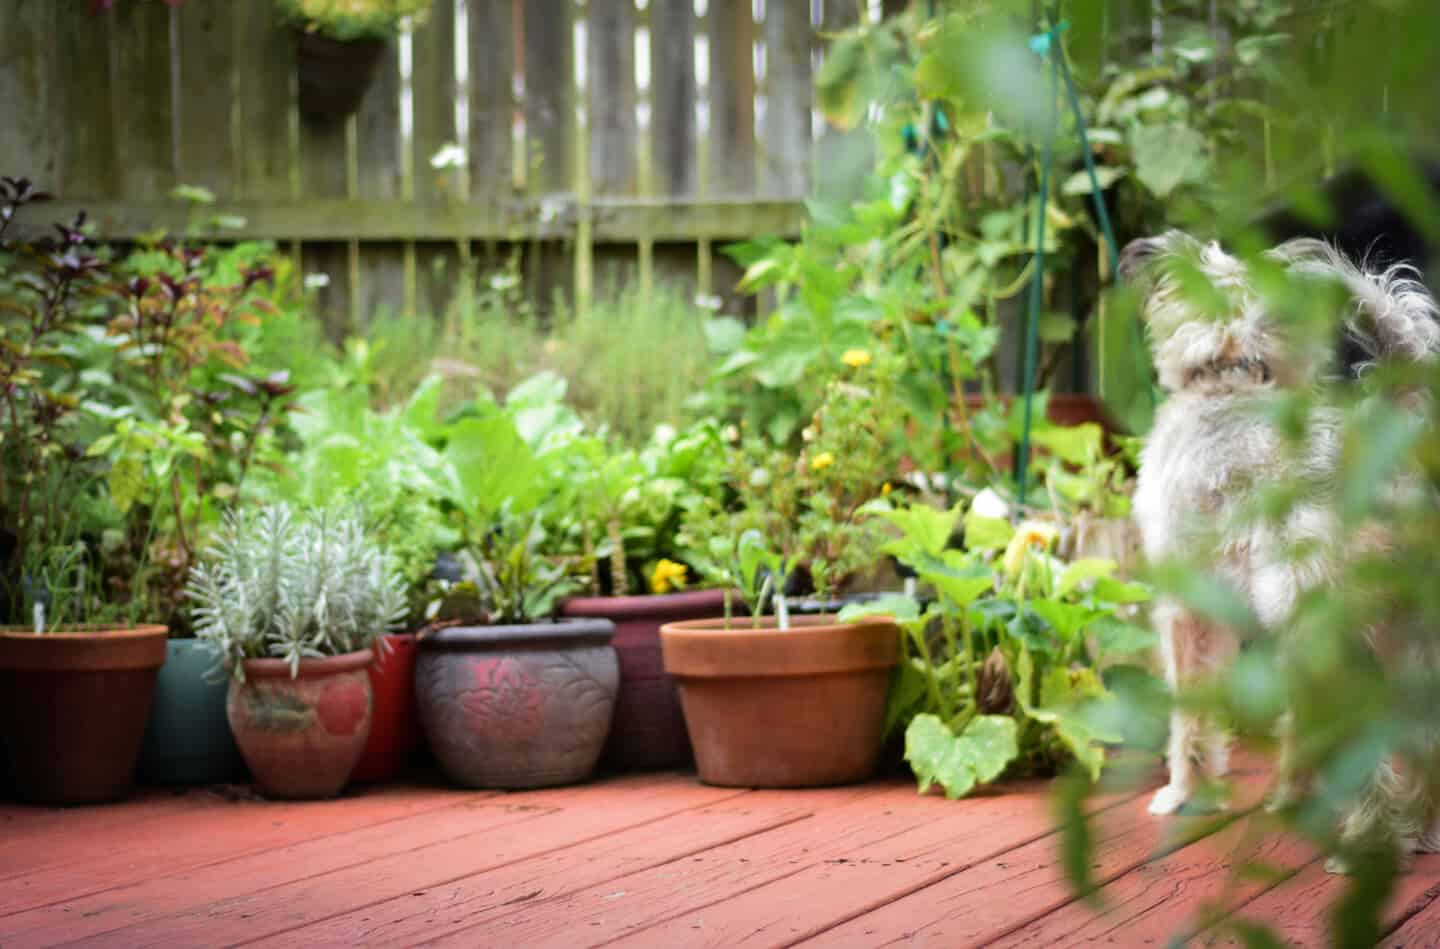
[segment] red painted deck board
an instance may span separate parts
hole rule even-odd
[[[1110,884],[1102,913],[1075,899],[1063,875],[1044,782],[1013,783],[959,803],[915,794],[912,784],[892,781],[813,791],[749,791],[703,787],[690,775],[660,774],[606,779],[578,787],[502,795],[407,786],[370,790],[326,803],[235,801],[210,792],[150,793],[125,804],[65,811],[0,805],[0,947],[55,945],[472,946],[776,946],[1161,945],[1198,924],[1204,904],[1222,894],[1246,916],[1271,922],[1291,946],[1325,945],[1325,910],[1343,882],[1326,875],[1302,842],[1265,833],[1244,844],[1290,875],[1221,888],[1245,829],[1198,819],[1158,820],[1145,813],[1146,794],[1097,800],[1095,875]],[[1398,885],[1388,915],[1392,949],[1440,948],[1440,857],[1425,856]],[[1225,943],[1225,933],[1206,932],[1196,943]],[[1242,782],[1251,791],[1261,786],[1258,772]]]

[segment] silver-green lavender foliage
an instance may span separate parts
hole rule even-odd
[[[377,636],[402,622],[408,610],[405,582],[391,553],[368,537],[358,514],[325,512],[301,515],[282,503],[228,516],[207,554],[192,568],[186,590],[197,637],[209,645],[238,678],[243,678],[243,660],[250,658],[281,658],[297,676],[300,659],[340,655],[368,647]]]

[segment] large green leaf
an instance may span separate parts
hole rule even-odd
[[[965,546],[967,550],[996,550],[1003,549],[1009,544],[1014,532],[1013,527],[1004,519],[987,517],[977,513],[972,509],[966,513],[964,521],[965,535]]]
[[[948,799],[964,797],[977,785],[995,780],[1019,753],[1017,723],[1009,716],[978,716],[972,719],[958,736],[935,715],[922,713],[913,719],[906,731],[906,759],[916,774],[921,793],[938,783]]]
[[[1171,122],[1162,124],[1136,125],[1130,130],[1130,141],[1137,177],[1157,198],[1166,198],[1179,186],[1204,180],[1209,172],[1208,142],[1200,132],[1183,123]]]
[[[920,554],[927,554],[938,558],[948,545],[962,510],[957,506],[949,510],[940,510],[924,504],[917,504],[908,507],[880,511],[883,517],[902,531],[902,537],[890,545],[890,550],[909,563],[914,563]]]
[[[1089,624],[1102,617],[1109,615],[1107,611],[1078,604],[1066,603],[1051,599],[1037,599],[1028,602],[1025,607],[1046,621],[1054,632],[1066,643],[1072,642]]]
[[[1083,558],[1072,562],[1066,566],[1057,583],[1055,593],[1056,597],[1063,597],[1076,590],[1084,582],[1110,577],[1118,567],[1115,561],[1101,558]]]
[[[1112,616],[1104,616],[1090,624],[1089,631],[1095,641],[1100,657],[1111,658],[1143,654],[1155,648],[1157,641],[1157,635],[1153,630],[1124,621]]]
[[[508,501],[515,513],[531,509],[543,494],[542,468],[510,419],[501,414],[484,418],[464,418],[453,427],[444,455],[452,470],[451,499],[475,521],[483,525]]]

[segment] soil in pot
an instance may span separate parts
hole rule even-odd
[[[659,630],[664,623],[724,616],[725,593],[720,590],[702,590],[647,596],[573,598],[565,602],[561,612],[568,617],[591,617],[611,620],[615,628],[613,642],[620,664],[620,683],[611,730],[600,759],[605,766],[623,771],[687,768],[694,760],[675,683],[663,668]]]
[[[36,634],[0,630],[0,725],[15,797],[28,802],[42,804],[90,804],[119,800],[131,790],[159,667],[165,661],[167,629],[159,625],[117,630],[90,630]]]
[[[615,628],[609,620],[579,619],[527,625],[441,628],[420,635],[416,665],[416,691],[422,728],[441,768],[451,781],[464,787],[520,789],[568,784],[585,779],[594,770],[610,728],[619,684],[619,664],[611,640]]]
[[[370,731],[372,698],[368,668],[374,655],[368,649],[330,658],[301,660],[298,677],[292,679],[289,664],[279,659],[253,659],[244,661],[245,682],[230,682],[226,711],[235,739],[261,793],[271,797],[303,799],[335,796],[345,786],[363,751]]]
[[[140,755],[139,775],[144,782],[163,785],[188,785],[236,782],[242,780],[246,769],[227,720],[226,705],[229,677],[217,668],[217,655],[197,639],[171,639],[166,645],[166,659],[157,679],[151,713]]]
[[[414,634],[386,634],[368,671],[373,696],[371,728],[368,741],[351,777],[354,782],[381,782],[393,778],[407,762],[418,742],[418,726],[415,708],[414,675],[416,640]]]
[[[296,31],[296,55],[299,108],[305,115],[324,120],[338,120],[355,113],[372,82],[378,65],[388,45],[384,40],[340,41],[315,32]]]
[[[742,618],[726,630],[722,619],[667,624],[661,631],[665,668],[676,678],[701,781],[719,786],[775,788],[834,785],[862,781],[873,773],[881,747],[890,671],[899,658],[899,631],[893,622],[879,617],[841,625],[831,616],[793,616],[791,629],[781,633],[768,618],[755,630]]]

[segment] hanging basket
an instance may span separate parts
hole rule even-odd
[[[343,119],[356,111],[373,80],[379,63],[387,48],[386,40],[372,39],[343,42],[315,32],[296,30],[296,52],[299,104],[302,115],[329,120]]]

